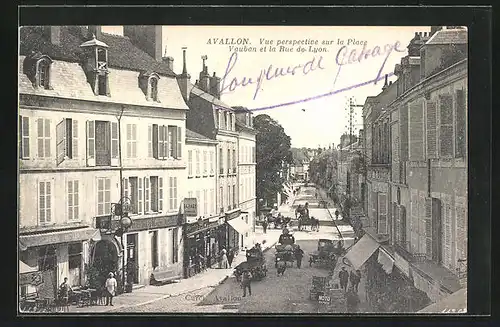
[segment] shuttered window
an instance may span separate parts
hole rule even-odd
[[[148,125],[148,157],[153,157],[153,127],[152,125]]]
[[[135,124],[127,124],[126,126],[127,146],[127,157],[130,158],[136,158],[137,156],[137,125]]]
[[[372,195],[371,199],[372,201],[372,219],[373,225],[376,229],[377,228],[378,214],[377,216],[378,208],[378,196],[377,192],[373,192],[371,193]]]
[[[452,259],[452,215],[450,199],[443,197],[442,202],[442,210],[444,233],[444,237],[442,249],[444,266],[451,270],[453,266]]]
[[[453,156],[453,106],[452,97],[449,95],[440,95],[439,109],[440,129],[439,138],[440,144],[439,149],[441,157],[449,157]]]
[[[38,135],[37,133],[38,149],[38,158],[50,158],[51,154],[50,144],[51,140],[50,131],[50,123],[51,123],[50,119],[41,119],[41,118],[37,120],[37,129]]]
[[[387,234],[388,232],[387,205],[387,194],[385,193],[379,193],[378,196],[378,233],[381,234]]]
[[[433,246],[432,242],[433,238],[432,219],[432,199],[430,198],[425,198],[425,225],[426,247],[426,256],[428,260],[432,260],[433,256]]]
[[[116,159],[118,158],[118,149],[119,145],[118,132],[118,124],[115,122],[111,122],[111,157],[112,159]],[[132,131],[132,132],[135,136],[136,138],[136,129],[135,124]],[[135,143],[132,154],[133,154],[135,158],[136,144]],[[117,166],[119,164],[114,160],[114,163],[112,163],[113,166]]]
[[[421,102],[414,102],[409,105],[409,119],[410,123],[409,134],[409,154],[410,160],[415,160],[415,161],[424,159],[424,150],[423,146],[424,141],[423,134],[424,130],[423,119],[423,107]]]
[[[46,181],[42,182],[39,182],[39,207],[39,224],[51,223],[52,204],[51,206],[52,201],[51,183],[50,181]]]
[[[466,150],[466,124],[467,120],[466,105],[466,101],[465,94],[464,90],[456,90],[456,113],[455,144],[456,150],[455,157],[465,158]]]
[[[411,216],[410,221],[410,242],[411,250],[418,254],[418,246],[419,248],[418,239],[418,230],[419,226],[418,221],[419,223],[418,214],[418,189],[411,189],[410,215]]]
[[[21,159],[29,159],[30,152],[29,141],[30,132],[29,129],[29,117],[21,116],[19,118],[19,154]]]
[[[427,101],[427,122],[426,126],[427,138],[426,142],[427,148],[427,158],[431,159],[437,157],[437,110],[436,103],[432,101]]]
[[[182,129],[181,127],[177,127],[177,135],[176,133],[177,146],[175,156],[176,159],[178,159],[182,158],[182,143],[183,145],[182,136]]]
[[[467,258],[467,225],[466,202],[466,198],[461,198],[457,197],[456,200],[456,238],[455,236],[456,244],[456,251],[457,259],[466,260]]]
[[[400,156],[402,161],[404,161],[408,160],[408,107],[403,105],[400,109],[400,119],[399,123],[400,137]]]
[[[150,181],[148,177],[144,177],[144,212],[146,213],[150,212],[151,198],[151,194]]]

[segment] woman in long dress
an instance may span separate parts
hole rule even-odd
[[[219,268],[224,269],[228,269],[229,267],[228,259],[227,256],[226,252],[228,252],[224,249],[222,249],[221,254],[221,256],[219,264]]]

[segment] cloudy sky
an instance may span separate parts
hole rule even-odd
[[[347,131],[348,121],[347,103],[352,96],[355,104],[362,105],[367,97],[377,95],[384,83],[384,75],[393,73],[394,67],[406,53],[406,47],[416,32],[429,32],[431,27],[364,27],[246,26],[163,26],[163,46],[169,56],[174,57],[174,71],[179,74],[182,70],[182,47],[187,47],[187,68],[193,83],[198,79],[202,66],[202,56],[206,54],[209,73],[222,77],[225,87],[221,100],[232,106],[237,105],[255,109],[255,115],[265,113],[277,120],[291,137],[293,147],[326,147],[332,143],[338,144],[341,134]],[[240,51],[234,54],[235,49],[226,44],[220,44],[220,39],[248,40],[247,48],[255,48],[256,52],[245,52],[237,45]],[[355,130],[362,124],[361,108],[355,108]],[[122,34],[122,27],[108,26],[103,28],[104,32]],[[321,52],[310,52],[308,43],[318,41],[312,48],[323,48]],[[276,51],[271,53],[269,43],[264,52],[261,48],[272,40]],[[378,75],[382,78],[376,85],[372,82]],[[295,40],[306,44],[285,44]],[[361,50],[369,55],[360,57]],[[391,76],[388,81],[394,81],[397,77]],[[349,56],[354,49],[356,56]],[[297,51],[300,46],[306,51]],[[260,87],[257,82],[260,76]]]

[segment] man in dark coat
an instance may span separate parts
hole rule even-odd
[[[339,273],[340,287],[345,291],[347,291],[348,280],[349,278],[349,274],[345,267],[342,267],[341,271]]]
[[[298,244],[294,252],[297,263],[297,268],[301,269],[299,268],[301,268],[302,257],[303,259],[304,253],[302,249],[301,249],[299,245]]]
[[[251,280],[252,276],[250,272],[251,271],[245,270],[242,275],[242,278],[241,285],[243,289],[243,297],[247,296],[246,295],[246,291],[248,288],[249,294],[250,296],[251,294]]]
[[[264,235],[265,234],[267,233],[267,227],[268,225],[267,218],[265,218],[262,224],[263,228]]]

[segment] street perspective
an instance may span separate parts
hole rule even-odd
[[[467,313],[468,163],[468,31],[466,26],[201,26],[178,25],[75,26],[19,26],[18,79],[18,316],[44,316],[152,313],[360,315],[378,313],[440,314]]]

